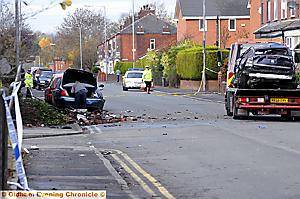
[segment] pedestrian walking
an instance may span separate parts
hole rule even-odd
[[[120,79],[121,71],[119,70],[116,71],[117,78],[117,82],[120,82]]]
[[[85,84],[83,84],[78,81],[77,80],[73,86],[72,85],[71,93],[74,93],[75,95],[75,108],[81,109],[82,107],[82,109],[86,108],[86,103],[87,93],[88,91],[84,85]]]
[[[25,80],[24,80],[26,91],[26,98],[32,98],[33,94],[32,96],[33,81],[33,77],[31,73],[31,70],[30,69],[26,72],[25,76]]]
[[[144,71],[143,74],[142,78],[144,83],[145,83],[146,87],[146,91],[149,95],[150,93],[151,87],[153,79],[152,76],[152,71],[149,66],[146,66]]]

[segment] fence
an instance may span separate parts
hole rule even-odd
[[[2,97],[3,90],[0,90],[0,190],[5,190],[7,187],[7,182],[8,172],[7,168],[8,158],[7,150],[8,146],[8,132],[6,119],[6,115],[5,110],[4,101]]]

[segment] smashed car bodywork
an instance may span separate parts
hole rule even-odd
[[[292,89],[297,88],[295,66],[293,59],[292,53],[289,48],[283,45],[275,43],[270,44],[264,44],[256,45],[251,47],[242,54],[240,58],[237,62],[236,73],[237,74],[235,82],[237,88],[244,89],[252,88],[253,89]]]

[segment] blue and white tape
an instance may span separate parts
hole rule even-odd
[[[22,158],[21,149],[19,146],[19,142],[18,137],[16,130],[15,125],[12,118],[8,103],[7,101],[12,100],[13,100],[13,95],[8,97],[5,96],[5,93],[3,93],[3,96],[2,96],[4,100],[6,112],[7,123],[9,134],[11,140],[15,158],[16,164],[16,169],[19,181],[24,190],[29,190],[28,183],[24,167]]]

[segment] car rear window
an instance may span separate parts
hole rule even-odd
[[[128,73],[127,76],[127,78],[142,78],[142,75],[144,74],[140,73]]]
[[[51,78],[53,74],[53,72],[47,71],[43,72],[42,72],[40,76],[41,77],[47,78]]]
[[[284,49],[280,48],[282,49],[260,49],[255,52],[256,55],[284,55],[286,56],[290,55],[290,51],[288,49]]]

